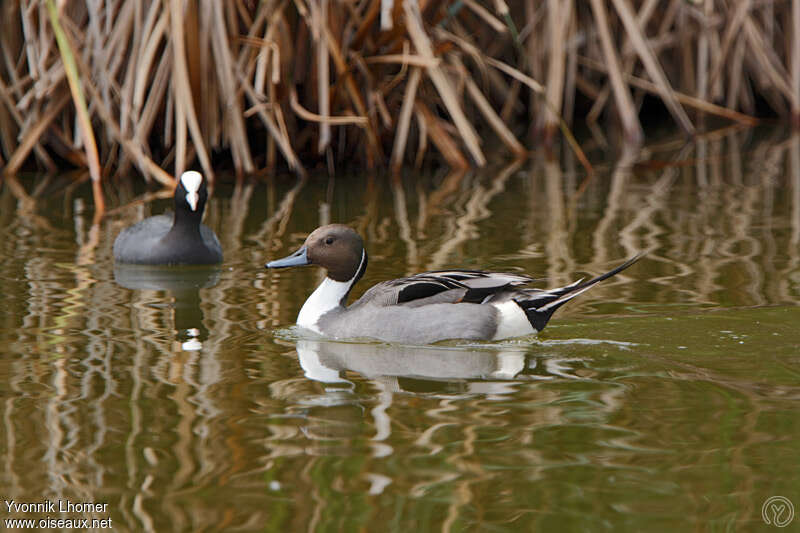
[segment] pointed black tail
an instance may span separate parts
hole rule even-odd
[[[534,329],[538,332],[544,328],[556,310],[563,304],[587,290],[596,284],[615,275],[629,267],[645,255],[643,251],[617,267],[605,273],[587,281],[579,280],[567,286],[543,291],[530,292],[531,299],[514,298],[515,302],[521,306]]]

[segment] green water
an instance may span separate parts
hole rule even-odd
[[[0,519],[107,519],[116,531],[761,531],[778,530],[762,520],[762,503],[778,494],[800,506],[800,138],[737,132],[685,146],[668,142],[597,165],[591,180],[567,155],[460,175],[443,172],[408,173],[400,186],[382,174],[315,177],[299,185],[290,178],[216,188],[205,220],[220,236],[227,259],[220,270],[186,269],[156,275],[112,268],[111,245],[120,228],[169,207],[170,199],[142,203],[133,191],[121,190],[109,199],[112,214],[93,228],[90,190],[63,177],[22,180],[24,193],[41,197],[29,203],[17,187],[0,184],[0,465]],[[349,223],[365,237],[371,264],[355,295],[379,280],[445,267],[486,268],[528,272],[554,286],[604,271],[641,250],[650,252],[638,264],[562,307],[540,336],[495,343],[448,343],[434,347],[316,342],[290,327],[303,301],[321,279],[316,270],[265,271],[263,263],[294,251],[309,231],[326,222]],[[7,511],[11,499],[18,503],[90,502],[107,506],[96,512]],[[766,507],[767,517],[787,518],[787,507]],[[798,517],[782,531],[798,529]]]

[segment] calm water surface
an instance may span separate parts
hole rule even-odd
[[[0,465],[1,518],[110,518],[117,531],[677,531],[772,530],[762,520],[762,503],[779,494],[800,505],[800,138],[734,131],[687,146],[669,142],[598,164],[591,180],[570,160],[539,159],[465,174],[409,173],[401,185],[382,175],[274,181],[217,187],[205,219],[221,239],[227,257],[222,268],[153,272],[146,269],[114,269],[110,248],[119,229],[171,205],[123,188],[109,199],[113,213],[94,227],[88,186],[71,186],[68,176],[0,184]],[[455,266],[529,272],[551,287],[606,270],[640,250],[650,251],[637,265],[564,306],[541,335],[498,343],[448,343],[432,347],[322,342],[304,337],[291,326],[302,303],[321,278],[317,270],[265,271],[263,263],[296,250],[309,231],[326,222],[350,223],[365,236],[371,265],[355,296],[377,280]],[[98,512],[8,511],[11,499],[20,503],[66,500],[107,505]],[[772,506],[767,518],[785,520],[788,509]]]

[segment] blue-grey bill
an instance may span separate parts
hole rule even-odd
[[[292,254],[284,258],[272,261],[265,265],[266,268],[284,268],[288,267],[308,265],[309,261],[307,257],[307,248],[304,246]]]

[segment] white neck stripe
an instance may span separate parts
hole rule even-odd
[[[366,252],[362,249],[362,255],[361,260],[357,269],[354,275],[349,281],[351,285],[355,283],[356,278],[361,270],[365,260],[366,256]]]

